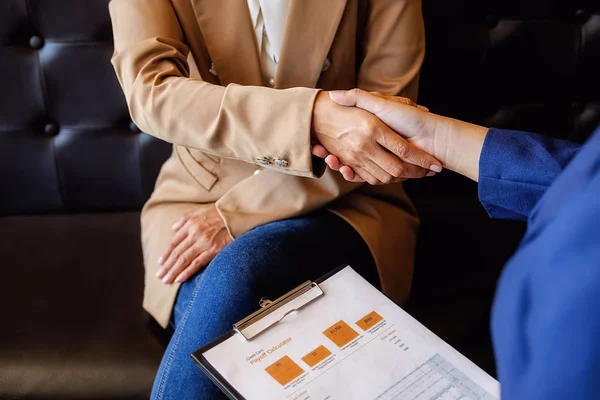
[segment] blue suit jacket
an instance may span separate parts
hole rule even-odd
[[[480,162],[479,197],[491,217],[528,220],[528,230],[517,252],[505,267],[497,290],[492,317],[492,332],[503,399],[551,400],[556,399],[600,399],[600,128],[584,146],[529,133],[491,129],[485,141]]]

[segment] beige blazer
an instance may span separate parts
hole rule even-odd
[[[142,211],[142,240],[146,270],[144,306],[163,327],[168,324],[178,285],[163,285],[154,275],[158,268],[157,259],[165,251],[172,236],[171,225],[185,213],[202,204],[215,203],[233,239],[262,224],[300,215],[325,207],[348,221],[365,239],[377,264],[384,292],[397,302],[403,301],[409,293],[418,220],[415,209],[400,184],[375,187],[345,182],[339,174],[324,170],[323,163],[311,157],[311,124],[314,101],[319,88],[326,90],[359,88],[416,98],[419,72],[424,55],[424,32],[420,0],[291,0],[274,89],[262,86],[259,56],[246,0],[112,0],[110,6],[115,42],[115,51],[112,61],[126,97],[132,118],[142,130],[173,144],[173,153],[161,170],[154,192]],[[257,175],[257,163],[278,158],[288,162],[277,165],[272,161]]]

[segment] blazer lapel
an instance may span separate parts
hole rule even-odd
[[[346,6],[347,0],[291,0],[288,15],[275,84],[276,88],[305,87],[315,87],[321,74],[324,64],[333,41]]]
[[[262,85],[259,56],[254,32],[246,0],[191,0],[192,5],[213,64],[218,75],[219,81],[224,85],[232,83],[257,86]]]

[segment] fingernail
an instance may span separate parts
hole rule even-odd
[[[427,112],[431,111],[428,108],[420,105],[417,105],[417,108],[423,111]]]
[[[169,279],[168,276],[165,276],[162,280],[162,281],[164,284],[168,284],[169,282],[168,283]]]
[[[431,171],[427,173],[426,176],[427,177],[431,177],[436,175],[436,172]]]
[[[435,165],[431,165],[430,170],[437,173],[442,172],[442,167],[438,165],[434,164]]]
[[[183,280],[179,277],[177,278],[176,278],[175,282],[177,283],[181,283],[182,281]]]
[[[164,259],[161,255],[161,257],[159,257],[158,262],[161,266],[162,265],[164,261]]]
[[[330,98],[335,101],[341,100],[345,97],[346,93],[346,91],[330,91],[329,94]]]

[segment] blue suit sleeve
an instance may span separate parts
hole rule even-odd
[[[478,190],[480,202],[492,218],[526,220],[533,208],[552,183],[563,170],[580,149],[582,145],[537,134],[491,128],[487,135],[481,152]]]
[[[552,399],[598,399],[600,392],[600,320],[598,313],[600,306],[600,233],[598,226],[600,219],[600,175],[596,174],[594,179],[585,184],[585,188],[572,196],[568,209],[562,209],[544,231],[543,240],[522,251],[529,252],[529,260],[535,263],[520,265],[529,270],[527,299],[522,312],[525,320],[521,326],[511,328],[523,330],[526,367],[513,385],[507,385],[503,398],[509,399],[547,400]]]

